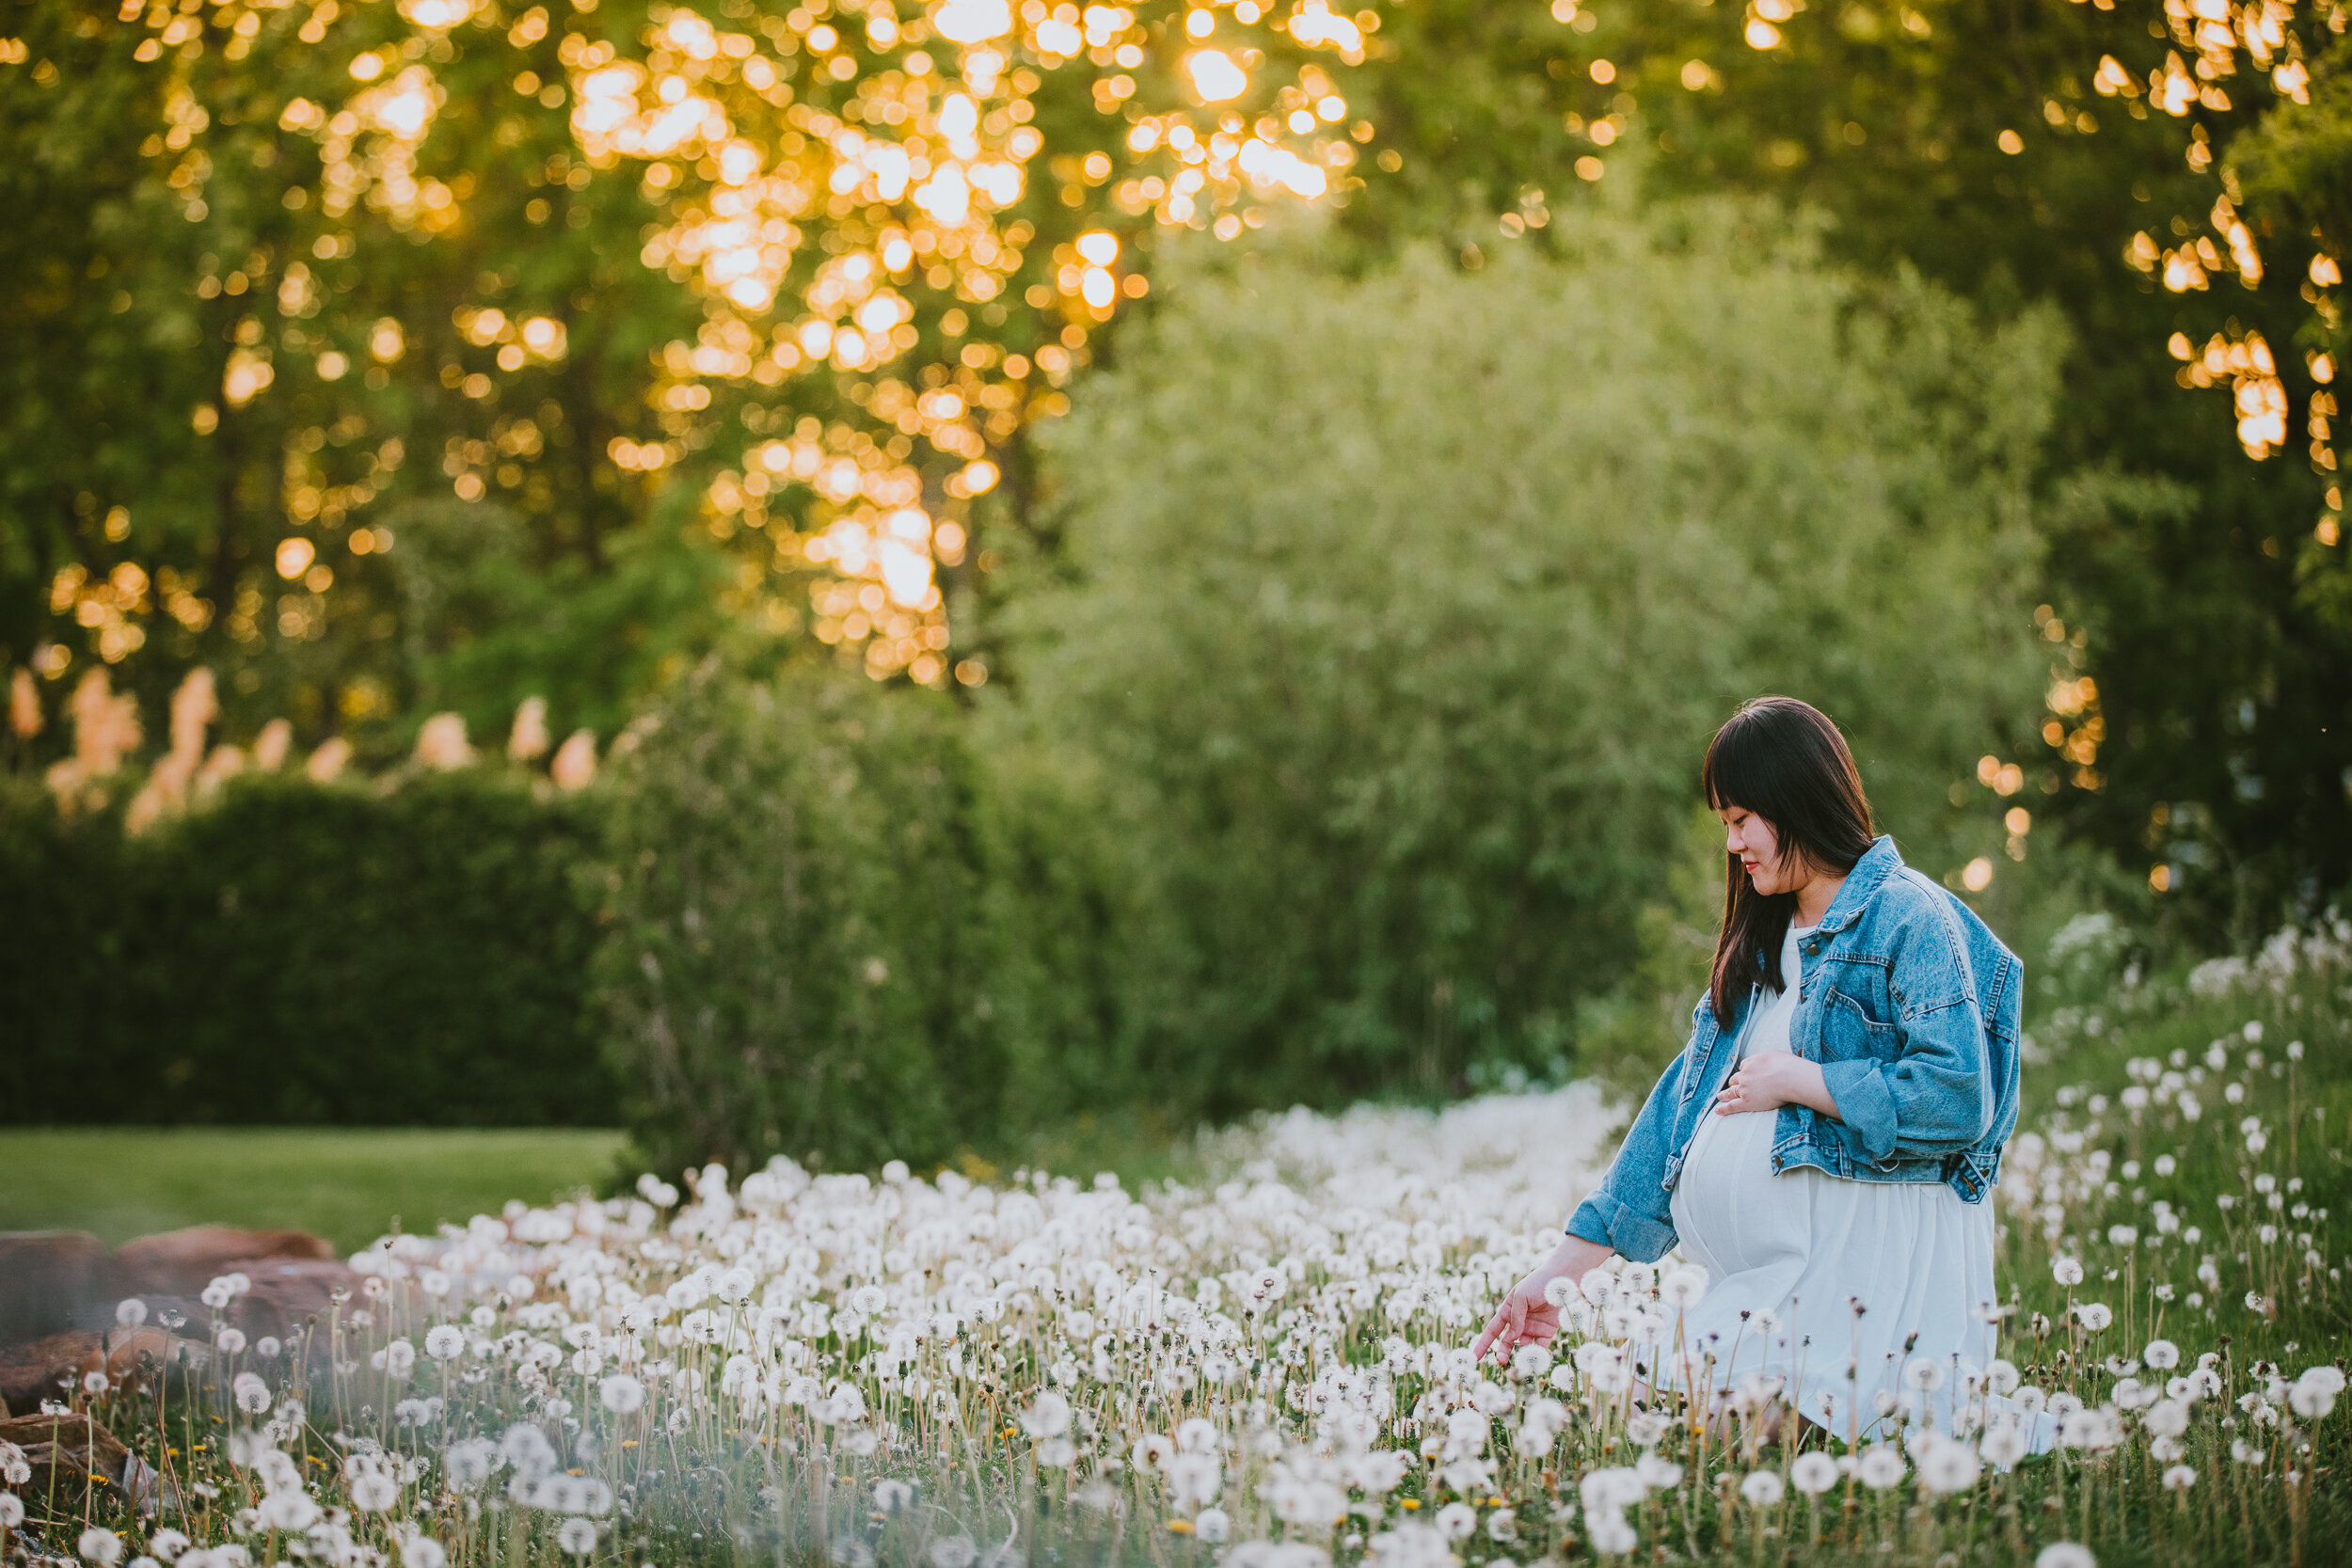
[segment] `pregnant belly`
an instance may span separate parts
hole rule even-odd
[[[1806,1182],[1785,1180],[1772,1170],[1771,1154],[1778,1118],[1774,1112],[1759,1112],[1723,1116],[1710,1112],[1698,1129],[1671,1202],[1672,1214],[1684,1252],[1708,1270],[1711,1280],[1786,1260],[1802,1261],[1806,1253],[1810,1231]]]

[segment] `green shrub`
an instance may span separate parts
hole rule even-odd
[[[13,1122],[289,1123],[405,1125],[598,1124],[612,1121],[616,1097],[586,1025],[581,1002],[595,929],[575,885],[581,857],[594,844],[594,804],[576,796],[539,800],[524,782],[487,768],[415,778],[389,790],[263,776],[231,781],[215,803],[126,840],[113,815],[62,821],[43,794],[18,786],[0,812],[0,903],[21,917],[0,961],[0,1010],[13,1037],[0,1056],[0,1117]]]
[[[1128,1088],[1114,1064],[1125,1017],[1118,912],[1087,862],[1086,832],[1056,833],[1052,781],[1000,777],[973,747],[965,717],[946,699],[919,689],[886,690],[859,676],[812,672],[756,685],[705,669],[655,710],[641,744],[615,766],[609,860],[610,931],[596,968],[609,1053],[628,1090],[630,1125],[657,1165],[716,1158],[739,1169],[779,1150],[836,1167],[996,1152],[1019,1131],[1055,1121],[1093,1094]],[[1038,814],[1009,822],[1008,798]]]
[[[1740,699],[1772,690],[1808,697],[1846,725],[1884,820],[1931,873],[1947,873],[1987,839],[1993,799],[1950,801],[1980,753],[2036,716],[2041,673],[2018,574],[2030,561],[2029,493],[2059,346],[2042,317],[1994,329],[1924,286],[1866,295],[1820,264],[1804,235],[1751,210],[1707,206],[1645,225],[1593,219],[1565,242],[1574,259],[1457,274],[1424,260],[1351,284],[1268,261],[1179,281],[1049,438],[1068,557],[1015,606],[1025,717],[1039,736],[1084,738],[1126,828],[1157,867],[1189,958],[1170,1050],[1210,1111],[1461,1086],[1472,1066],[1553,1071],[1574,1052],[1580,1009],[1612,990],[1638,958],[1638,912],[1660,900],[1685,837],[1706,739]]]

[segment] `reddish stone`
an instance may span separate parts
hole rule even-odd
[[[59,1397],[58,1378],[104,1368],[118,1377],[136,1369],[141,1353],[162,1355],[181,1344],[167,1330],[182,1325],[194,1334],[199,1357],[215,1315],[243,1331],[250,1343],[270,1337],[291,1344],[310,1319],[323,1319],[361,1283],[322,1239],[296,1231],[259,1231],[204,1226],[134,1241],[110,1258],[98,1239],[82,1233],[0,1234],[0,1414],[37,1408],[41,1400]],[[250,1284],[216,1314],[198,1299],[215,1277],[241,1273]],[[147,1326],[134,1331],[116,1327],[117,1304],[135,1295],[148,1304]]]
[[[106,1285],[107,1256],[105,1246],[95,1237],[82,1231],[0,1233],[0,1345],[37,1338],[65,1330],[82,1311],[102,1296]]]
[[[223,1316],[244,1331],[251,1341],[266,1335],[286,1341],[310,1319],[326,1320],[340,1294],[346,1298],[358,1294],[361,1277],[340,1261],[300,1259],[269,1258],[236,1261],[230,1267],[248,1276],[250,1289],[235,1297]]]
[[[193,1365],[203,1366],[209,1351],[203,1342],[178,1338],[157,1326],[103,1331],[74,1330],[0,1349],[0,1399],[9,1410],[28,1416],[45,1400],[66,1400],[68,1383],[78,1385],[88,1372],[103,1371],[119,1386],[152,1377],[186,1352]]]
[[[0,1442],[13,1444],[23,1451],[32,1472],[29,1481],[14,1489],[31,1515],[69,1520],[85,1516],[88,1509],[87,1496],[93,1485],[103,1485],[133,1503],[142,1513],[153,1512],[163,1494],[159,1477],[105,1429],[81,1414],[54,1416],[31,1415],[0,1421]]]
[[[215,1278],[236,1271],[253,1275],[255,1260],[331,1261],[335,1256],[332,1246],[320,1237],[294,1230],[246,1230],[207,1225],[142,1238],[127,1243],[115,1254],[108,1278],[116,1297],[149,1294],[195,1297]]]

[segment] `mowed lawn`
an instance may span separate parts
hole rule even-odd
[[[619,1172],[626,1135],[614,1130],[568,1130],[241,1129],[0,1129],[0,1230],[87,1229],[113,1244],[150,1232],[205,1223],[306,1229],[323,1235],[347,1255],[390,1228],[429,1232],[439,1223],[499,1212],[510,1198],[540,1204],[609,1180]]]

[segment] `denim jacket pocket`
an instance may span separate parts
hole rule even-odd
[[[1900,1031],[1891,1022],[1877,1022],[1864,1001],[1834,987],[1826,993],[1822,1027],[1825,1061],[1856,1060],[1890,1061],[1901,1053]]]

